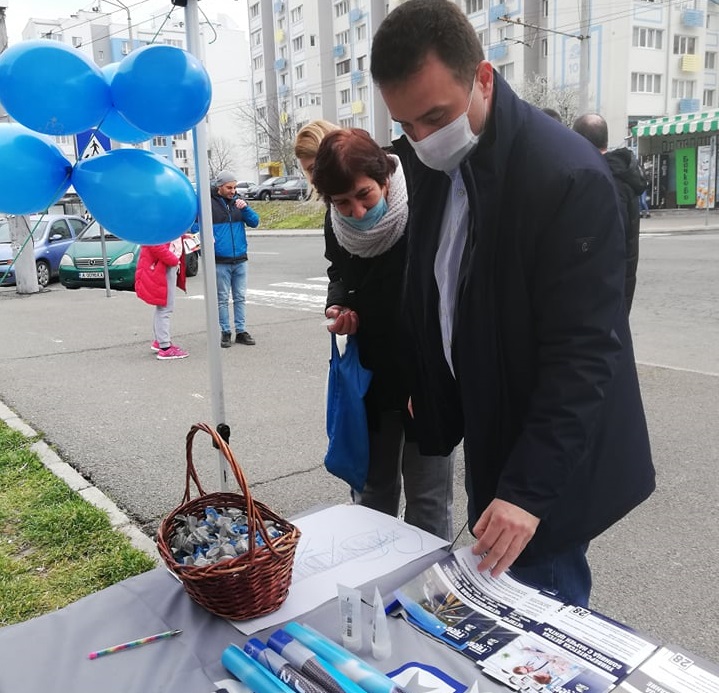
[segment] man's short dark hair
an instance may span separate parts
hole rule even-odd
[[[608,129],[606,121],[601,115],[594,113],[590,113],[578,117],[574,122],[572,129],[589,141],[599,150],[606,150],[608,147]]]
[[[380,85],[395,84],[403,81],[420,70],[428,54],[432,52],[449,68],[453,71],[459,81],[469,84],[473,82],[477,66],[484,58],[484,53],[478,37],[469,21],[456,4],[447,0],[407,0],[392,11],[382,22],[373,38],[370,69],[374,81]]]
[[[551,117],[557,121],[563,124],[563,121],[559,112],[552,108],[546,107],[541,109],[543,113]]]

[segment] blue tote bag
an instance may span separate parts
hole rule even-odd
[[[356,339],[348,334],[346,348],[343,355],[339,354],[336,335],[332,334],[332,348],[329,369],[327,399],[326,426],[329,443],[324,462],[328,471],[347,482],[356,491],[361,491],[366,482],[369,460],[369,440],[364,399],[373,374],[361,365]]]

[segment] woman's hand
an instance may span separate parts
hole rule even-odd
[[[328,331],[340,335],[348,335],[355,334],[358,328],[359,320],[357,313],[349,308],[342,306],[334,305],[327,308],[325,314],[328,319],[334,319],[334,323],[327,327]]]

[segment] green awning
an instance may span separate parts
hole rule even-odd
[[[642,137],[709,132],[719,130],[719,109],[688,113],[641,121],[631,130],[636,137]]]

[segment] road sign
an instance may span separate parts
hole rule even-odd
[[[77,159],[84,159],[103,154],[111,150],[111,146],[110,139],[99,130],[91,129],[80,133],[75,136],[76,144],[76,155]]]

